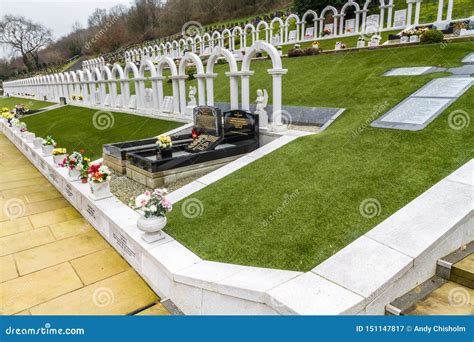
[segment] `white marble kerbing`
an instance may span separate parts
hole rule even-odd
[[[413,259],[399,252],[369,238],[362,236],[322,263],[311,271],[331,281],[364,297],[369,301],[380,293],[391,283],[413,266]]]

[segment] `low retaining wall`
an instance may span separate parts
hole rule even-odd
[[[43,157],[40,150],[35,149],[2,121],[1,126],[3,132],[62,194],[135,269],[162,299],[170,299],[186,314],[225,314],[248,315],[301,314],[383,314],[385,305],[427,279],[434,274],[437,259],[474,239],[473,189],[474,160],[468,163],[421,195],[392,216],[308,273],[234,265],[203,260],[167,234],[165,239],[152,244],[144,243],[136,226],[138,214],[114,197],[97,201],[90,200],[88,184],[69,181],[66,169],[54,167],[51,157]],[[186,197],[239,168],[297,138],[286,135],[169,195],[173,202]]]

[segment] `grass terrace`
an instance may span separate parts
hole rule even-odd
[[[1,108],[5,107],[10,109],[10,110],[18,104],[24,104],[29,106],[31,110],[36,110],[44,108],[56,104],[50,102],[40,101],[29,99],[13,97],[3,97],[5,98],[0,98],[0,108]]]
[[[57,142],[59,147],[65,147],[70,152],[84,149],[87,156],[94,160],[102,157],[102,148],[103,144],[148,138],[155,136],[180,126],[181,124],[177,122],[167,121],[139,116],[131,114],[112,112],[98,112],[97,110],[73,106],[65,106],[60,108],[36,115],[24,118],[23,120],[27,125],[29,130],[36,133],[37,136],[45,137],[47,135],[51,135]]]
[[[444,73],[405,77],[382,77],[383,73],[394,67],[423,66],[459,67],[462,58],[472,51],[472,42],[450,44],[442,49],[439,44],[288,59],[282,61],[289,72],[283,79],[283,104],[290,105],[340,107],[348,108],[325,133],[302,138],[255,162],[193,195],[203,206],[202,215],[191,220],[182,214],[184,200],[176,205],[168,220],[167,232],[205,259],[255,266],[308,271],[372,228],[463,164],[474,157],[474,124],[460,130],[453,130],[448,123],[449,113],[459,108],[473,115],[473,87],[425,129],[417,132],[371,128],[370,123],[432,79],[448,75]],[[255,94],[256,89],[266,87],[271,90],[271,80],[265,71],[271,67],[270,61],[253,61],[251,67],[256,73],[251,79],[251,94]],[[229,81],[223,74],[227,69],[227,65],[217,65],[215,71],[220,75],[215,81],[216,101],[229,101]],[[377,199],[381,208],[379,214],[371,218],[363,217],[358,208],[365,199]]]

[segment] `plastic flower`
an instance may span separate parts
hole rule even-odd
[[[162,135],[157,137],[157,141],[156,144],[158,149],[164,149],[171,148],[173,144],[172,145],[172,140],[170,136],[166,136]]]

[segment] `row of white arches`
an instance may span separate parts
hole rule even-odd
[[[279,17],[275,17],[269,23],[263,20],[255,25],[248,23],[244,27],[236,26],[231,29],[225,29],[221,32],[215,31],[158,44],[127,50],[124,55],[126,61],[139,62],[144,59],[156,60],[163,56],[179,59],[187,52],[192,52],[201,56],[210,55],[215,47],[226,48],[233,52],[237,57],[251,45],[258,41],[264,41],[275,46],[298,43],[322,38],[327,20],[326,14],[331,13],[334,21],[330,24],[331,32],[328,37],[351,35],[364,33],[370,30],[374,30],[373,26],[368,27],[367,22],[370,3],[376,2],[378,6],[377,22],[374,28],[378,32],[389,29],[400,28],[419,24],[420,12],[422,0],[407,0],[407,13],[404,27],[399,26],[395,27],[393,17],[395,6],[392,0],[365,0],[364,4],[360,5],[354,0],[348,0],[339,11],[335,6],[326,6],[319,15],[315,10],[309,10],[300,17],[296,14],[291,14],[284,20]],[[346,17],[349,9],[353,10],[354,17],[351,22],[351,31],[348,33],[348,21]],[[451,19],[453,0],[449,0],[447,19]],[[295,24],[295,30],[290,30],[291,24]],[[441,10],[443,5],[443,0],[440,0]],[[413,16],[413,5],[416,7]],[[306,29],[310,28],[310,35]]]
[[[74,97],[73,103],[80,103],[87,106],[114,109],[123,109],[131,111],[146,112],[148,108],[152,113],[161,114],[165,113],[163,82],[171,78],[172,85],[173,115],[186,117],[186,68],[190,63],[196,67],[198,105],[214,106],[214,79],[217,75],[214,71],[214,66],[219,58],[226,58],[230,71],[225,73],[230,83],[230,109],[250,110],[250,77],[254,73],[249,69],[252,60],[258,52],[266,52],[272,61],[272,68],[267,71],[273,77],[273,123],[275,127],[281,127],[282,75],[286,74],[287,70],[283,69],[280,55],[274,46],[265,42],[256,42],[249,50],[242,62],[240,70],[236,59],[230,50],[222,48],[216,48],[209,58],[205,67],[199,56],[191,52],[186,52],[178,67],[170,57],[162,57],[156,65],[149,60],[144,60],[138,68],[135,63],[127,62],[123,68],[117,63],[110,68],[104,65],[100,69],[95,67],[91,70],[87,69],[43,76],[39,76],[4,83],[4,92],[9,95],[20,96],[34,95],[35,98],[58,102],[62,96],[70,100]],[[131,94],[130,82],[134,82],[135,94]],[[163,74],[165,69],[170,72],[169,77]],[[151,84],[151,88],[146,88],[147,79]],[[242,92],[239,97],[239,79]]]

